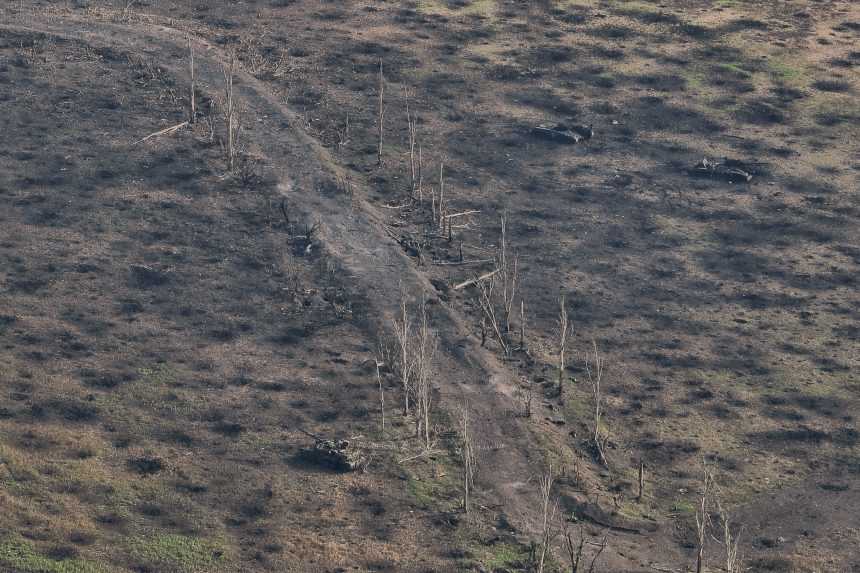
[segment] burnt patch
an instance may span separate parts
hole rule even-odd
[[[820,91],[832,93],[846,93],[852,91],[852,87],[850,83],[845,81],[834,79],[821,79],[823,80],[818,80],[812,83],[812,87],[817,90]]]
[[[735,112],[735,116],[740,122],[756,125],[769,125],[782,124],[786,122],[786,116],[784,111],[775,103],[766,99],[753,99],[742,104]]]
[[[126,465],[129,470],[142,476],[149,476],[154,475],[162,471],[164,467],[162,460],[156,457],[142,456],[127,460]]]

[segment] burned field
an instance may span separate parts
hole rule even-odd
[[[563,531],[585,536],[588,561],[600,551],[595,571],[681,570],[696,563],[704,470],[713,478],[705,570],[727,570],[721,518],[729,517],[745,567],[757,571],[850,571],[860,566],[855,516],[860,507],[860,435],[857,428],[860,303],[860,156],[855,142],[860,132],[860,10],[850,2],[694,2],[489,1],[193,3],[177,0],[126,3],[91,0],[87,3],[33,1],[0,8],[0,96],[4,128],[0,166],[0,571],[418,571],[569,570]],[[426,401],[434,419],[422,427],[418,391],[411,416],[403,417],[396,356],[383,348],[396,329],[399,291],[426,303],[439,343]],[[242,165],[230,172],[221,111],[226,101],[216,63],[236,55]],[[474,511],[464,513],[461,404],[471,404],[478,441]],[[187,51],[164,30],[201,42],[197,123],[139,141],[188,119]],[[354,227],[404,260],[367,269],[350,246]],[[554,474],[550,497],[560,507],[550,542],[543,537],[538,476]],[[278,132],[306,134],[319,153],[294,158]],[[341,468],[338,439],[362,445],[361,457]],[[561,312],[569,320],[562,371],[558,372]],[[380,427],[380,390],[387,410],[386,430]],[[298,171],[326,176],[291,179]]]

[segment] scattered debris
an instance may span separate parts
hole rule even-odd
[[[359,450],[353,446],[348,440],[335,440],[317,439],[313,447],[304,448],[301,452],[301,456],[307,461],[318,465],[328,467],[340,472],[348,472],[357,470],[363,467],[365,461]]]
[[[189,125],[189,121],[185,121],[170,127],[157,131],[146,136],[138,140],[131,144],[132,146],[146,141],[152,138],[162,135],[171,135],[176,132]]]
[[[740,161],[729,159],[725,159],[721,162],[704,158],[690,170],[690,174],[694,176],[714,178],[724,180],[731,183],[748,183],[752,180],[753,176],[748,170],[746,164]]]
[[[575,144],[592,138],[594,134],[592,126],[572,125],[570,126],[560,123],[554,126],[547,124],[541,124],[531,130],[535,136],[555,142],[570,144]]]

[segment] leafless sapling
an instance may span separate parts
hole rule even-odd
[[[468,407],[464,405],[462,412],[462,438],[461,451],[463,466],[464,513],[469,514],[470,508],[470,498],[474,485],[474,478],[477,467],[477,458],[475,453],[474,440],[471,428]]]
[[[441,231],[444,231],[445,219],[444,185],[444,162],[440,162],[439,179],[439,194],[437,214],[438,220],[438,226]]]
[[[497,268],[501,271],[503,314],[505,333],[510,335],[511,329],[511,320],[517,287],[518,277],[518,255],[514,254],[512,259],[509,249],[507,234],[507,214],[506,212],[501,215],[501,224],[500,241],[497,254]]]
[[[415,369],[415,395],[417,404],[416,421],[416,429],[423,437],[426,449],[430,450],[432,446],[431,433],[432,386],[434,374],[433,362],[438,343],[436,335],[430,328],[427,311],[426,299],[422,296],[419,312],[419,322],[417,330],[414,353]]]
[[[381,374],[380,369],[383,364],[384,363],[377,358],[375,361],[376,375],[379,391],[380,398],[381,418],[381,430],[384,434],[385,428],[385,407],[384,392]]]
[[[478,300],[483,314],[505,355],[510,357],[510,347],[497,314],[494,301],[495,273],[488,275],[486,279],[477,278],[474,283],[477,287],[478,293]]]
[[[558,353],[558,375],[557,379],[558,389],[558,394],[560,398],[563,396],[565,369],[566,367],[566,352],[569,335],[572,329],[570,323],[566,307],[566,298],[563,293],[559,298],[560,306],[558,329],[559,342]]]
[[[710,510],[712,491],[714,484],[714,480],[713,475],[708,467],[706,462],[703,459],[703,476],[701,485],[702,489],[695,517],[696,523],[697,540],[696,563],[696,573],[702,573],[704,566],[704,556],[708,530],[712,525],[710,517]]]
[[[564,530],[565,540],[565,544],[568,555],[570,566],[570,573],[579,573],[579,567],[582,559],[586,541],[582,525],[579,525],[579,538],[578,543],[574,542],[573,536],[571,532],[569,523],[565,520]]]
[[[546,563],[546,559],[550,552],[550,546],[556,534],[556,526],[555,522],[558,509],[558,501],[552,499],[552,490],[554,482],[553,468],[550,466],[547,472],[539,478],[539,483],[542,508],[541,540],[540,551],[537,569],[538,573],[543,573]]]
[[[592,438],[594,446],[601,462],[605,465],[607,465],[604,448],[604,444],[606,440],[602,435],[601,427],[602,409],[602,385],[604,370],[604,359],[599,352],[596,341],[592,340],[592,345],[593,353],[590,358],[586,353],[585,370],[591,387],[593,403],[593,431]]]
[[[234,83],[236,63],[236,56],[234,52],[231,52],[227,63],[221,67],[225,82],[223,105],[222,109],[227,131],[226,153],[228,158],[230,172],[234,173],[237,167],[236,163],[238,152],[238,145],[239,135],[241,128],[241,121],[235,96]]]
[[[409,146],[410,170],[410,196],[414,198],[417,196],[420,202],[420,191],[419,187],[420,175],[420,161],[418,156],[416,155],[419,150],[418,137],[418,123],[417,118],[413,114],[409,102],[409,91],[405,88],[405,99]]]
[[[196,121],[196,91],[195,68],[193,45],[189,36],[188,40],[190,71],[190,113],[189,122],[193,125]]]
[[[580,573],[580,566],[585,564],[584,555],[586,546],[590,546],[598,548],[593,555],[588,569],[585,573],[593,573],[595,569],[598,559],[608,545],[606,536],[605,535],[599,544],[586,539],[582,525],[579,526],[579,538],[578,542],[574,542],[573,536],[570,531],[569,525],[566,522],[564,532],[565,536],[565,540],[570,566],[570,573]]]
[[[396,363],[396,370],[399,376],[403,394],[403,414],[408,416],[410,409],[410,394],[412,390],[412,381],[416,365],[412,349],[412,323],[409,315],[405,291],[401,284],[401,299],[399,309],[399,317],[395,317],[393,321],[393,328],[397,345],[398,355]]]
[[[383,161],[383,148],[384,126],[384,115],[385,111],[384,104],[384,93],[385,83],[383,71],[383,64],[381,58],[379,62],[378,93],[378,165],[382,165]]]

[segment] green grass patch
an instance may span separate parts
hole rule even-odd
[[[407,483],[407,487],[410,494],[422,508],[429,508],[439,501],[440,491],[440,485],[425,479],[418,479],[413,476],[409,476]]]
[[[508,567],[521,567],[529,561],[529,551],[525,546],[508,543],[499,543],[494,545],[482,547],[479,550],[481,554],[480,560],[483,565],[491,570]]]
[[[225,560],[225,548],[221,543],[205,539],[174,534],[163,534],[150,537],[134,539],[130,545],[130,553],[133,558],[161,571],[166,570],[187,573],[193,573],[203,571],[210,571]]]
[[[144,367],[139,369],[137,373],[141,376],[141,381],[149,385],[172,385],[176,380],[176,374],[170,367],[164,364],[160,364],[153,367]]]
[[[686,501],[677,501],[672,505],[671,510],[672,512],[687,515],[691,515],[696,512],[696,508],[690,503]]]
[[[11,538],[0,542],[0,565],[25,573],[105,573],[110,570],[98,564],[77,558],[56,560],[39,553],[31,543],[22,539]]]
[[[801,77],[803,73],[801,69],[789,65],[783,62],[777,61],[771,61],[769,64],[769,69],[773,75],[783,80],[793,80]]]
[[[732,73],[739,77],[746,78],[752,77],[752,73],[745,69],[741,67],[740,63],[722,63],[718,66],[723,70]]]

